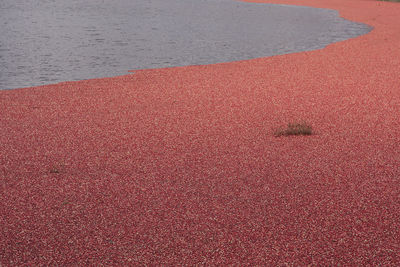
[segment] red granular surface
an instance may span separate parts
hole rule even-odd
[[[361,37],[331,45],[322,50],[223,64],[142,71],[125,76],[59,84],[0,92],[0,266],[23,265],[80,266],[93,265],[294,265],[367,265],[400,266],[400,22],[400,4],[370,1],[344,0],[292,0],[285,3],[336,9],[347,19],[367,23],[375,28],[372,32]],[[296,120],[310,123],[316,133],[311,136],[273,137],[274,129]]]

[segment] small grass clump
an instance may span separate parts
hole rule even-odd
[[[280,128],[275,131],[274,134],[276,137],[285,136],[289,136],[296,135],[294,136],[303,135],[311,135],[313,134],[312,127],[306,123],[304,122],[300,122],[302,123],[289,123],[287,126],[287,128]]]
[[[64,169],[65,167],[65,163],[62,161],[56,164],[54,164],[50,167],[49,172],[53,174],[57,174],[61,173]]]
[[[57,166],[52,166],[49,171],[49,172],[54,174],[55,172],[57,174],[61,172],[60,168]]]

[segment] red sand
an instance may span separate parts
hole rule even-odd
[[[225,64],[142,71],[121,77],[91,80],[0,92],[0,189],[0,265],[165,265],[192,264],[223,265],[371,265],[400,266],[400,53],[400,4],[370,1],[344,0],[292,1],[286,3],[336,9],[346,18],[368,24],[376,28],[372,32],[361,37],[331,45],[321,50]],[[309,137],[273,137],[273,129],[294,120],[307,120],[317,133]]]

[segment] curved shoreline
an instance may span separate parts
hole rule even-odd
[[[398,81],[400,38],[400,5],[385,2],[340,0],[330,1],[277,1],[272,3],[295,4],[337,9],[344,18],[373,25],[374,30],[364,36],[333,44],[320,50],[222,64],[139,71],[132,75],[67,83],[0,92],[0,173],[2,189],[0,196],[0,263],[6,265],[84,265],[187,264],[226,265],[230,264],[253,265],[378,265],[395,266],[400,264],[400,167],[400,123],[398,116],[400,109],[400,93]],[[307,137],[274,137],[273,129],[298,119],[312,124],[315,134]]]
[[[311,8],[301,8],[293,6],[248,3],[228,0],[219,1],[171,0],[167,3],[162,0],[138,0],[134,2],[127,0],[120,0],[114,5],[98,5],[94,2],[76,2],[69,12],[65,11],[68,5],[61,0],[39,4],[34,7],[20,3],[3,11],[9,15],[0,18],[0,23],[6,25],[0,51],[0,90],[38,86],[66,81],[75,81],[118,76],[128,74],[128,70],[152,69],[196,65],[207,65],[320,49],[329,44],[358,36],[369,32],[369,27],[340,18],[336,11]],[[50,7],[57,11],[57,18],[41,19]],[[13,21],[18,15],[25,19]],[[21,29],[24,24],[33,26]],[[26,32],[22,35],[18,35],[14,32]],[[20,15],[14,14],[21,8]]]

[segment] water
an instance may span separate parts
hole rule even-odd
[[[328,44],[365,34],[371,30],[368,26],[339,18],[337,12],[332,10],[276,5],[244,3],[230,0],[48,0],[0,0],[0,89],[8,89],[34,86],[59,82],[113,76],[126,74],[128,70],[219,63],[323,48]]]

